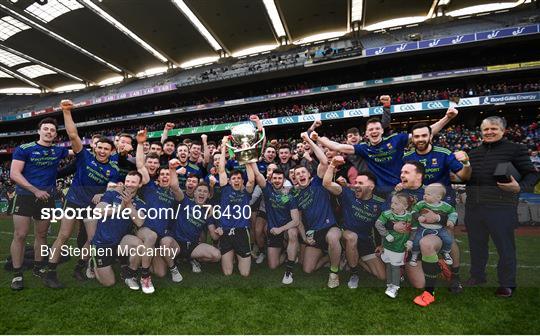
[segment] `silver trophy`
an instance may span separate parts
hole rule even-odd
[[[233,150],[235,158],[241,165],[257,162],[261,151],[262,146],[260,144],[265,140],[265,132],[263,127],[262,135],[259,137],[257,130],[252,123],[243,123],[231,128],[231,141],[234,146],[232,146],[228,143],[225,144],[229,149]]]

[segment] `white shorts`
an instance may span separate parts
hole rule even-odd
[[[397,253],[399,252],[394,252],[390,250],[386,249],[385,248],[382,254],[381,255],[382,262],[389,263],[394,266],[401,266],[405,264],[405,252]]]

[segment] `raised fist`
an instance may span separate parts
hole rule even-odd
[[[451,119],[455,118],[458,114],[458,110],[453,107],[451,107],[447,110],[446,114],[446,118],[447,116],[450,120]]]
[[[206,134],[202,134],[201,137],[202,142],[206,142],[208,137],[207,136]]]
[[[125,154],[126,154],[132,151],[133,147],[129,144],[125,143],[127,144],[124,144],[120,149],[120,153]]]
[[[391,99],[389,95],[381,95],[379,99],[381,103],[384,107],[390,106],[391,102]]]
[[[62,100],[60,103],[60,106],[62,110],[72,110],[73,108],[73,102],[71,100],[67,99],[66,100]]]
[[[165,124],[165,128],[163,128],[167,131],[169,131],[173,129],[175,125],[174,123],[168,122]]]
[[[343,187],[347,185],[347,180],[343,177],[341,176],[336,179],[336,183],[337,183]]]
[[[340,155],[336,155],[338,156],[333,157],[331,163],[334,167],[338,168],[339,167],[345,163],[344,157]]]
[[[311,131],[310,137],[312,141],[317,141],[318,139],[318,132],[317,134],[314,130],[312,133]]]
[[[169,168],[174,169],[175,169],[180,166],[180,161],[177,159],[171,159],[169,162]]]
[[[147,130],[145,129],[141,130],[140,129],[137,133],[136,138],[138,144],[145,144],[143,143],[147,141]]]
[[[176,169],[177,174],[181,175],[185,175],[187,171],[185,167],[183,167],[179,168],[177,171]]]

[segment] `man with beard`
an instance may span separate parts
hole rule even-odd
[[[183,195],[180,189],[176,172],[176,168],[179,164],[178,159],[174,159],[169,162],[169,167],[162,167],[158,169],[158,177],[156,181],[151,180],[149,173],[145,166],[140,167],[139,172],[142,177],[142,184],[141,193],[146,205],[146,210],[155,209],[159,215],[157,216],[147,216],[142,227],[137,232],[137,237],[141,239],[146,249],[147,250],[155,247],[165,235],[172,219],[166,215],[166,211],[161,211],[168,209],[172,211],[175,207],[177,202],[182,201]],[[141,282],[143,293],[153,293],[155,289],[152,282],[150,274],[150,267],[154,259],[160,258],[147,255],[142,256],[141,267]],[[138,132],[137,137],[138,146],[136,156],[143,156],[143,143],[146,141],[147,135],[146,129]],[[173,273],[173,280],[178,277],[179,273]]]
[[[455,174],[460,181],[467,181],[471,175],[471,169],[468,156],[464,151],[459,151],[452,153],[447,149],[437,146],[432,146],[432,140],[431,127],[424,123],[419,123],[414,125],[411,131],[412,138],[413,150],[404,154],[403,161],[416,161],[422,163],[425,167],[425,174],[423,180],[424,185],[428,185],[434,183],[440,183],[446,187],[446,196],[445,201],[455,207],[455,193],[451,186],[450,172]],[[459,271],[460,257],[459,248],[454,238],[452,245],[451,255],[453,259],[453,264],[451,268],[453,284],[449,289],[455,293],[460,293],[463,289],[460,282]],[[453,230],[449,230],[449,232],[453,235]]]
[[[435,286],[437,277],[441,270],[439,263],[438,254],[442,247],[442,242],[440,238],[435,235],[430,234],[423,237],[420,241],[421,260],[415,267],[406,262],[405,271],[410,283],[416,288],[425,288],[424,292],[413,300],[415,303],[421,306],[426,306],[435,301]],[[425,168],[423,164],[415,161],[408,161],[403,166],[400,174],[402,190],[398,193],[408,195],[410,206],[423,199],[425,187],[422,182],[424,177]],[[443,214],[439,215],[429,210],[422,214],[425,218],[424,223],[428,224],[441,223],[446,223],[448,217]],[[409,231],[408,227],[396,224],[393,228],[396,232],[404,233]],[[452,279],[451,284],[452,288],[456,286],[461,287],[459,280]]]
[[[70,139],[73,151],[76,157],[76,171],[70,188],[66,196],[65,209],[71,208],[75,212],[79,209],[87,211],[94,207],[95,196],[104,192],[108,183],[118,181],[119,173],[117,164],[110,159],[114,146],[113,142],[106,138],[98,140],[93,154],[86,150],[84,148],[71,114],[73,103],[68,100],[62,100],[61,105],[66,131]],[[52,251],[57,251],[50,256],[47,274],[43,278],[44,284],[51,288],[62,288],[63,286],[57,278],[56,268],[60,259],[60,249],[70,237],[76,219],[62,218],[58,236],[53,244]],[[84,278],[83,271],[86,267],[86,260],[80,259],[75,268],[75,275],[79,278]],[[91,220],[85,222],[87,230],[87,246],[95,231],[95,221]]]
[[[306,133],[302,133],[301,137],[311,146],[320,162],[317,171],[317,175],[312,178],[308,168],[301,166],[295,167],[295,175],[298,185],[297,189],[293,192],[299,210],[302,211],[303,224],[300,228],[302,237],[306,237],[305,241],[306,245],[303,255],[303,270],[307,273],[311,273],[316,270],[320,260],[325,252],[328,251],[330,262],[330,272],[328,282],[328,288],[335,288],[339,286],[339,266],[342,250],[340,242],[341,236],[341,232],[337,225],[330,201],[330,195],[326,189],[322,186],[322,178],[328,166],[327,160],[321,148],[314,143]],[[312,132],[311,136],[317,140],[316,132]],[[305,234],[301,231],[305,229]]]
[[[200,241],[200,237],[206,227],[214,240],[219,239],[212,216],[206,216],[205,211],[210,206],[207,202],[209,197],[209,188],[207,184],[203,183],[196,186],[193,199],[184,196],[178,205],[180,208],[179,217],[172,221],[169,231],[169,235],[161,239],[160,245],[178,250],[180,258],[204,262],[217,262],[221,259],[221,254],[219,250],[213,246]],[[173,259],[169,257],[165,257],[165,262],[171,273],[174,282],[179,282],[183,280]],[[161,268],[155,267],[154,271],[159,274]],[[161,273],[165,275],[165,268],[163,267]]]
[[[353,154],[359,155],[366,160],[370,171],[374,173],[379,184],[379,188],[381,192],[386,193],[390,192],[400,181],[400,171],[403,164],[402,160],[405,149],[409,142],[410,134],[406,133],[395,133],[387,137],[383,137],[384,131],[382,122],[377,118],[369,118],[366,124],[366,134],[367,142],[355,145],[342,144],[332,141],[325,137],[321,138],[321,144],[332,149],[348,155]],[[446,124],[458,114],[457,110],[453,108],[449,108],[445,116],[431,126],[433,135],[437,134]],[[390,97],[386,96],[384,103],[389,105]]]
[[[233,271],[234,260],[235,254],[237,257],[239,273],[243,276],[249,276],[251,265],[251,252],[249,227],[250,223],[250,216],[246,216],[244,209],[249,208],[249,204],[254,187],[255,179],[253,171],[249,165],[246,168],[248,180],[245,187],[241,171],[232,170],[228,179],[226,169],[225,171],[226,152],[227,148],[225,144],[229,141],[229,136],[225,136],[222,141],[221,154],[218,170],[219,174],[219,184],[221,188],[221,196],[218,219],[219,225],[215,232],[220,236],[221,262],[222,268],[224,275],[231,275]]]
[[[91,242],[91,247],[96,253],[92,257],[96,278],[101,285],[108,287],[115,285],[115,277],[112,265],[117,256],[118,249],[126,248],[136,248],[143,243],[139,238],[129,233],[133,228],[133,224],[138,227],[143,225],[144,219],[140,217],[138,210],[144,207],[144,202],[136,196],[137,192],[141,185],[142,177],[140,173],[133,171],[127,174],[123,183],[114,188],[106,191],[96,208],[101,210],[102,218],[98,220],[95,234]],[[125,281],[129,288],[137,291],[139,287],[136,274],[141,261],[141,257],[136,255],[131,255]],[[118,208],[121,212],[129,209],[130,218],[126,219],[121,216],[113,216],[113,211],[118,211]]]
[[[264,200],[267,223],[266,234],[267,240],[267,244],[268,265],[270,269],[276,269],[280,264],[280,259],[281,251],[284,246],[284,239],[287,239],[287,253],[286,270],[282,280],[282,284],[291,284],[293,281],[293,267],[296,259],[298,246],[298,233],[297,228],[300,221],[300,215],[294,199],[288,189],[284,187],[285,177],[284,172],[277,169],[272,171],[270,179],[271,183],[267,183],[267,179],[258,171],[256,164],[252,164],[252,169],[254,170],[257,183],[262,190]]]
[[[57,121],[52,118],[45,118],[39,122],[38,127],[39,140],[18,146],[13,155],[10,172],[10,178],[16,185],[11,212],[13,216],[13,227],[14,233],[10,248],[13,266],[13,278],[11,284],[12,290],[22,290],[24,286],[22,270],[25,242],[33,217],[34,221],[34,266],[33,273],[38,276],[42,276],[42,270],[46,264],[41,253],[41,246],[46,244],[46,238],[50,222],[42,219],[41,212],[42,208],[54,208],[54,191],[59,163],[69,154],[67,148],[53,145],[53,142],[57,135]]]
[[[351,276],[348,282],[348,288],[358,288],[359,276],[358,264],[360,258],[367,268],[366,269],[380,279],[385,279],[385,267],[381,260],[375,255],[375,246],[373,236],[373,231],[375,224],[381,213],[385,204],[385,200],[373,194],[376,186],[376,179],[374,175],[368,172],[363,172],[356,176],[355,181],[352,187],[343,186],[332,181],[337,166],[343,163],[343,157],[335,157],[330,163],[323,179],[323,186],[333,195],[339,196],[339,200],[343,213],[343,238],[345,245],[345,253],[351,272]]]
[[[177,157],[180,163],[177,170],[178,178],[181,190],[185,190],[187,178],[192,175],[198,176],[196,178],[201,178],[201,172],[200,167],[188,161],[189,155],[189,149],[188,145],[182,143],[182,144],[178,145],[177,152]]]

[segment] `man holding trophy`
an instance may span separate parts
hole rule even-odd
[[[251,209],[249,204],[255,183],[255,175],[250,163],[257,162],[260,152],[257,147],[264,141],[264,130],[261,122],[257,116],[251,116],[250,120],[256,123],[257,129],[250,123],[241,124],[231,128],[231,135],[224,137],[222,141],[221,154],[218,168],[221,191],[221,199],[219,204],[215,206],[212,214],[219,224],[215,232],[220,236],[220,248],[222,256],[221,261],[223,273],[230,276],[233,272],[234,256],[237,257],[239,273],[243,276],[248,276],[251,268],[251,250],[249,226],[250,226]],[[242,173],[238,170],[231,170],[229,178],[225,169],[227,148],[232,149],[232,153],[241,165],[246,165],[247,181],[245,187]]]

